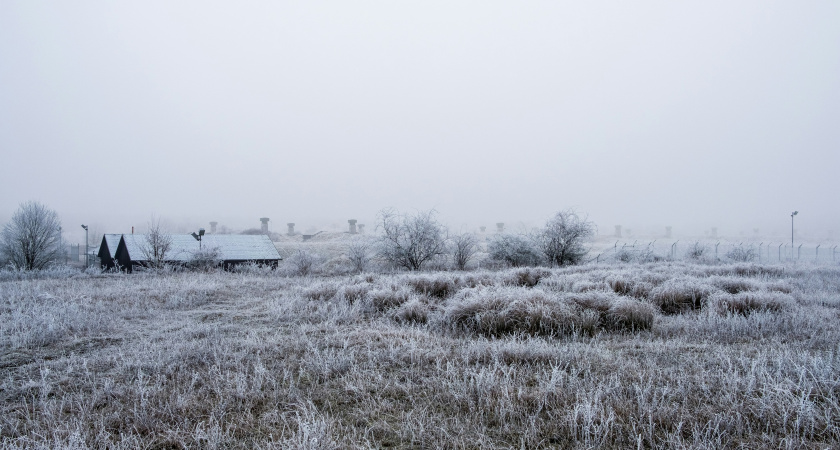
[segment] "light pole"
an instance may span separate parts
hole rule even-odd
[[[791,246],[792,250],[794,246],[794,216],[798,214],[798,211],[793,211],[791,214]],[[792,251],[791,254],[791,259],[793,259],[792,256]]]
[[[205,229],[204,228],[200,228],[197,235],[195,232],[191,233],[191,234],[195,239],[199,241],[200,248],[200,252],[202,247],[201,240],[202,242],[202,237],[205,233]]]
[[[88,250],[88,226],[84,225],[81,225],[84,230],[85,230],[86,234],[86,238],[85,257],[85,268],[87,269],[89,263]]]

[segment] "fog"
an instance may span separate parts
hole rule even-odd
[[[391,2],[2,2],[0,8],[0,219],[4,224],[22,201],[38,200],[60,213],[69,239],[82,239],[81,223],[94,224],[100,232],[129,232],[155,215],[176,228],[195,229],[213,220],[233,229],[259,228],[259,217],[270,217],[270,229],[283,232],[290,221],[301,230],[345,226],[348,218],[372,225],[382,207],[411,211],[433,208],[453,228],[494,227],[496,222],[528,227],[569,206],[589,216],[606,235],[617,225],[651,233],[672,225],[675,234],[701,235],[715,226],[723,236],[759,232],[777,236],[790,232],[790,212],[798,210],[797,229],[812,240],[840,237],[840,212],[837,207],[840,125],[840,2],[538,2],[455,1]]]

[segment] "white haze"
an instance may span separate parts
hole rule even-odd
[[[617,224],[642,231],[674,226],[674,232],[700,235],[714,226],[724,235],[760,231],[778,236],[790,231],[790,211],[799,210],[798,227],[814,240],[838,235],[840,219],[836,201],[840,158],[840,3],[834,1],[592,2],[529,1],[175,2],[59,2],[5,1],[0,6],[0,220],[6,222],[21,201],[37,200],[59,211],[70,239],[81,237],[79,223],[95,223],[101,232],[125,232],[145,224],[153,213],[180,228],[193,229],[215,220],[234,229],[259,227],[258,217],[271,217],[271,230],[284,231],[286,222],[296,222],[299,228],[344,227],[350,217],[369,224],[385,206],[407,211],[434,208],[452,228],[537,223],[570,206],[588,214],[605,235]]]

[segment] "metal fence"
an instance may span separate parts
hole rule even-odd
[[[639,240],[629,241],[618,240],[608,247],[601,246],[594,248],[590,253],[593,262],[623,261],[627,262],[634,261],[641,262],[663,260],[694,260],[775,263],[786,262],[810,262],[818,264],[834,264],[840,262],[840,246],[833,244],[796,244],[792,247],[790,242],[769,241],[765,242],[740,242],[716,240],[678,241],[647,241]]]

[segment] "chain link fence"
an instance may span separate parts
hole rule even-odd
[[[788,262],[809,262],[817,264],[835,264],[840,262],[840,251],[836,244],[794,244],[792,247],[790,242],[739,242],[718,240],[672,241],[617,240],[610,247],[598,246],[590,251],[591,262],[632,262],[647,262],[667,260],[686,260],[709,261],[775,263]]]

